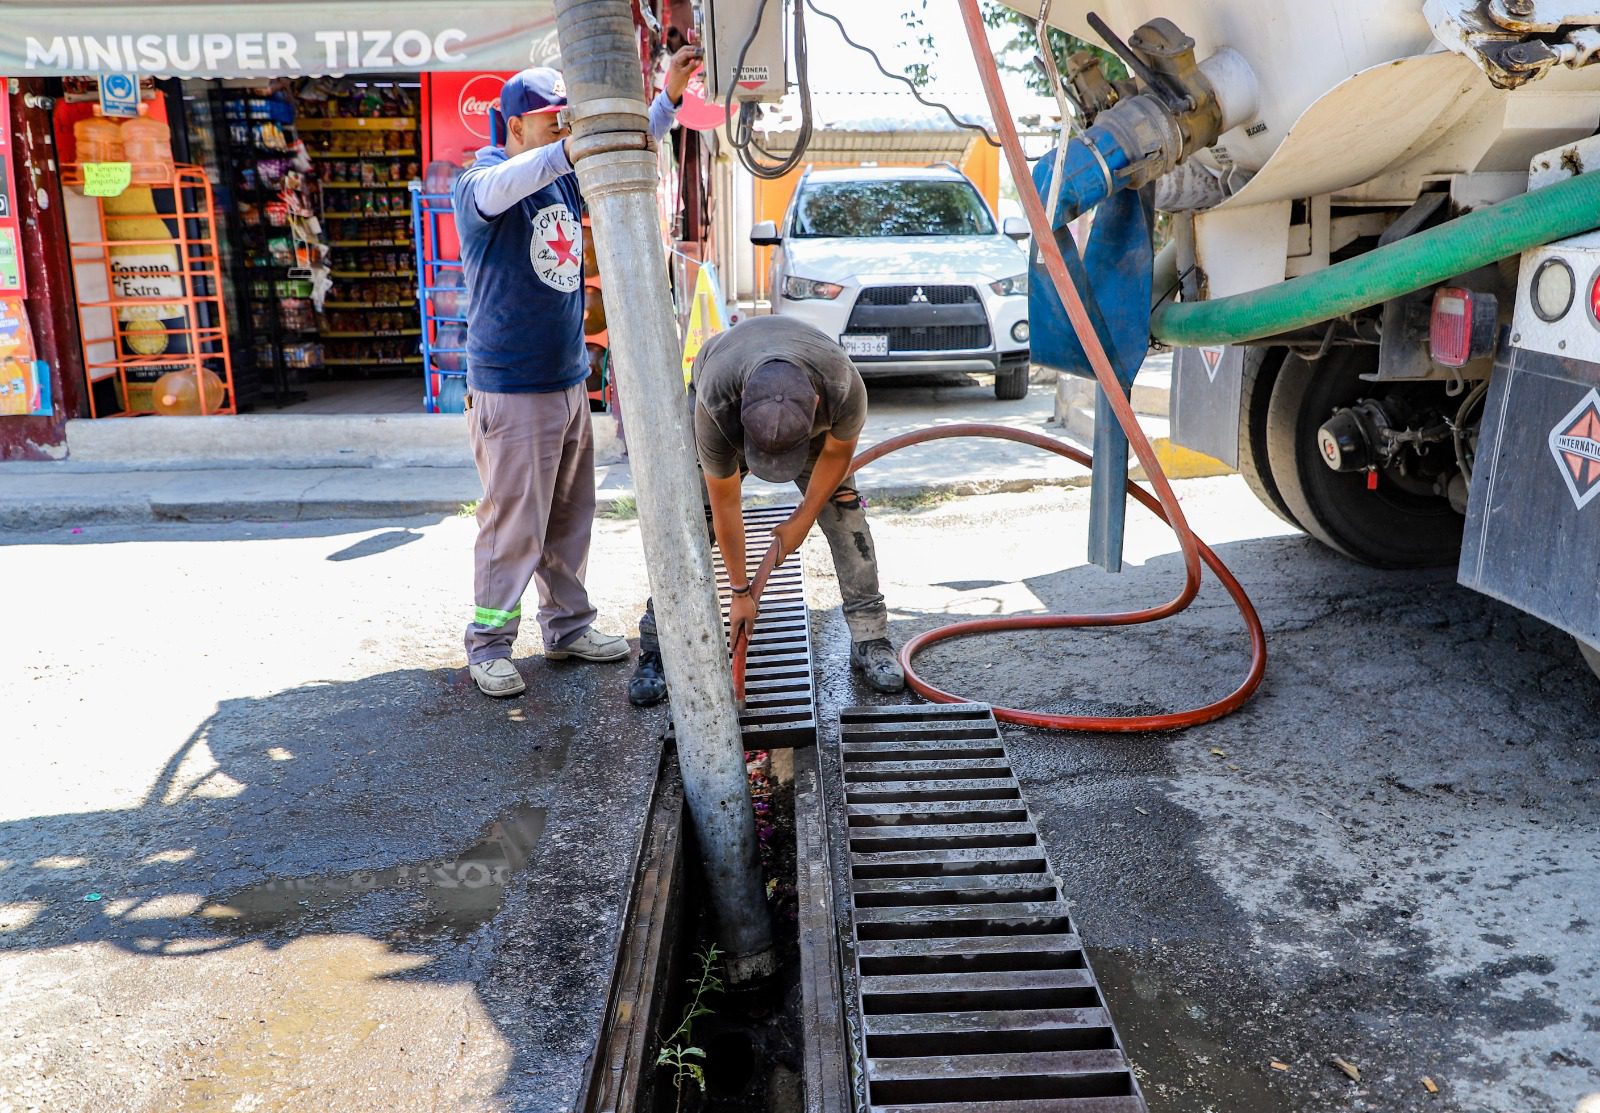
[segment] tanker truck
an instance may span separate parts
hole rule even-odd
[[[1034,169],[1061,244],[1075,215],[1097,210],[1081,268],[1124,384],[1130,385],[1150,340],[1174,348],[1172,438],[1235,466],[1267,508],[1327,546],[1359,562],[1390,569],[1455,563],[1459,581],[1568,631],[1600,672],[1600,308],[1600,2],[1567,0],[1344,0],[1338,3],[1235,0],[1059,0],[1047,6],[1047,23],[1122,56],[1130,76],[1108,76],[1090,52],[1077,53],[1059,77],[1076,135]],[[1070,373],[1089,373],[1049,281],[1037,272],[1029,295],[1035,357]],[[1091,557],[1112,566],[1120,557],[1120,496],[1091,529]],[[1102,398],[1095,446],[1114,472],[1127,453]],[[1148,229],[1153,211],[1171,213],[1171,242],[1155,254]],[[1004,0],[1035,19],[1039,0]]]

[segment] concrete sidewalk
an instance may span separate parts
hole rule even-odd
[[[179,418],[71,423],[71,458],[57,462],[0,464],[0,530],[39,530],[158,521],[293,520],[450,515],[482,495],[459,418],[406,415],[379,418],[309,417]],[[874,498],[980,493],[1087,484],[1088,470],[1030,447],[991,440],[951,440],[915,447],[864,470],[860,485]],[[959,376],[948,385],[883,383],[870,385],[872,402],[863,448],[912,429],[966,422],[986,422],[1062,436],[1051,424],[1054,386],[1035,385],[1026,399],[999,403],[987,385]],[[598,459],[595,480],[603,514],[634,497],[632,477],[610,415],[596,415]],[[792,489],[754,483],[751,493],[792,498]]]

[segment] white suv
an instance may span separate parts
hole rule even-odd
[[[942,371],[993,372],[998,399],[1024,398],[1029,383],[1028,259],[1017,241],[1027,235],[1026,222],[1008,218],[1002,231],[974,184],[952,166],[896,168],[807,171],[799,182],[780,230],[769,220],[753,226],[752,243],[775,246],[771,278],[773,312],[808,322],[839,341],[864,376]]]

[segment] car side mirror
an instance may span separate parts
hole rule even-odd
[[[1016,241],[1026,240],[1031,234],[1031,228],[1026,219],[1014,216],[1004,218],[1002,225],[1002,230],[1004,235]]]
[[[778,233],[775,222],[771,220],[764,220],[754,224],[750,233],[750,242],[757,246],[775,246],[781,243],[782,238]]]

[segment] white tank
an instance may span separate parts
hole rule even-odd
[[[1235,166],[1255,176],[1227,205],[1231,207],[1329,194],[1378,203],[1410,201],[1429,177],[1494,174],[1505,180],[1479,179],[1485,201],[1521,192],[1513,177],[1524,177],[1534,154],[1594,133],[1600,122],[1600,65],[1576,72],[1559,68],[1515,91],[1497,90],[1469,57],[1450,52],[1435,36],[1420,0],[1340,0],[1336,3],[1309,3],[1304,0],[1055,0],[1049,22],[1089,42],[1099,42],[1084,16],[1094,10],[1125,40],[1148,20],[1165,16],[1195,39],[1200,60],[1230,47],[1247,61],[1259,84],[1257,115],[1227,132],[1201,160],[1220,167]],[[1030,17],[1038,14],[1038,0],[1002,0]]]

